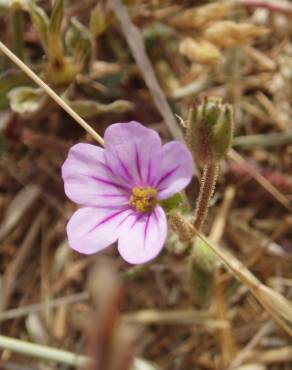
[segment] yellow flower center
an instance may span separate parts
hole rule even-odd
[[[157,190],[153,188],[149,187],[142,188],[138,187],[134,187],[132,190],[132,194],[130,198],[130,203],[136,211],[141,212],[151,212],[155,207],[157,203]]]

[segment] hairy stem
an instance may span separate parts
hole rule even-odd
[[[201,181],[201,185],[199,195],[197,200],[194,219],[193,224],[197,230],[200,230],[206,218],[210,201],[214,192],[215,187],[218,175],[219,165],[217,164],[209,164],[204,167]]]

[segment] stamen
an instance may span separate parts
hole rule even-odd
[[[134,187],[132,190],[132,194],[129,200],[130,203],[136,211],[141,212],[146,212],[144,213],[150,212],[154,209],[157,203],[157,190],[153,188],[149,187],[142,188],[138,187]]]

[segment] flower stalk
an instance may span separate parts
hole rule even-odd
[[[218,176],[219,168],[219,164],[206,164],[203,170],[203,173],[201,181],[201,185],[199,194],[196,205],[194,218],[193,223],[196,229],[200,230],[206,218],[210,201],[214,193],[215,188]]]

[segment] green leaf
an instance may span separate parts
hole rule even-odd
[[[63,49],[62,44],[62,39],[61,28],[63,16],[64,6],[64,0],[55,0],[48,26],[48,31],[47,35],[48,39],[48,58],[54,61],[62,61],[64,57]]]
[[[123,113],[133,109],[133,105],[131,102],[124,100],[117,100],[113,102],[108,104],[104,104],[89,100],[77,100],[73,101],[67,102],[73,110],[77,112],[81,117],[86,119],[94,117],[100,114],[109,113]]]
[[[104,33],[108,26],[108,21],[101,3],[98,3],[94,9],[92,11],[90,15],[90,20],[89,24],[90,32],[92,33],[93,37],[97,37]]]
[[[207,272],[198,265],[197,264],[193,264],[191,268],[191,272],[193,283],[192,285],[195,287],[195,295],[198,301],[202,304],[206,303],[208,301],[211,290],[214,280],[214,276],[211,274]]]
[[[130,73],[130,68],[126,66],[119,71],[121,72],[106,75],[106,76],[99,78],[99,83],[101,83],[108,91],[111,97],[118,97],[122,95],[122,90],[121,86],[128,80]]]
[[[0,13],[1,15],[9,10],[9,9],[11,5],[11,1],[9,0],[0,0]]]
[[[41,40],[42,45],[46,52],[47,49],[48,37],[47,38],[48,32],[48,30],[49,20],[47,15],[42,8],[38,6],[32,1],[31,1],[29,5],[29,12],[33,23],[38,33]]]
[[[61,35],[61,26],[63,17],[64,5],[64,0],[55,0],[51,15],[49,22],[49,26],[48,29],[50,33],[55,33],[53,34]]]
[[[27,2],[29,0],[0,0],[0,13],[7,12],[7,10],[11,9],[12,8],[19,8],[25,10],[26,10],[28,5]]]
[[[71,18],[69,23],[69,27],[66,33],[65,38],[65,43],[67,48],[71,53],[74,57],[76,64],[81,62],[84,66],[88,68],[93,56],[94,43],[91,34],[88,29],[75,18]]]
[[[10,101],[10,106],[12,110],[18,113],[22,114],[30,112],[35,112],[39,107],[43,96],[43,92],[41,89],[37,89],[29,87],[18,87],[13,89],[7,94]]]
[[[193,242],[192,251],[190,256],[191,260],[191,277],[194,283],[195,289],[195,294],[198,300],[203,304],[209,299],[211,291],[214,281],[214,272],[216,268],[217,258],[214,253],[204,241],[196,237]]]
[[[170,213],[172,211],[176,210],[182,205],[183,201],[182,197],[180,193],[178,193],[169,198],[161,201],[160,204],[163,208],[166,213]]]
[[[15,73],[9,73],[11,72],[0,75],[0,111],[4,110],[8,108],[9,108],[9,99],[7,95],[8,92],[12,89],[21,85],[28,84],[30,83],[30,80],[25,74],[17,72]]]
[[[192,255],[193,260],[201,267],[201,269],[209,273],[213,273],[214,269],[215,270],[217,259],[216,255],[214,253],[206,243],[201,239],[197,237],[196,237],[194,241]]]

